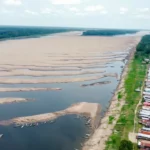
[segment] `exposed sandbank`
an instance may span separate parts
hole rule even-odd
[[[63,66],[67,64],[81,65],[85,62],[90,64],[91,63],[99,61],[99,62],[104,60],[101,60],[83,60],[82,63],[77,60],[71,59],[72,55],[77,58],[78,56],[82,56],[86,59],[86,57],[92,56],[96,56],[100,55],[105,52],[113,52],[122,50],[123,51],[127,49],[133,45],[139,37],[95,37],[73,36],[53,36],[55,37],[43,38],[30,39],[14,40],[0,42],[0,48],[1,46],[0,53],[1,53],[0,58],[0,65],[10,64],[11,65],[34,65],[39,66],[43,65],[48,66],[53,65],[58,66],[56,65],[61,65]],[[69,63],[61,60],[66,55],[70,59]],[[56,57],[51,57],[49,56],[54,56],[52,55],[56,55]]]
[[[93,86],[106,84],[110,84],[112,82],[110,81],[102,81],[100,82],[96,82],[88,84],[83,84],[80,86],[84,87]]]
[[[19,98],[0,98],[0,104],[9,104],[13,103],[26,102],[33,100],[33,99]]]
[[[67,74],[63,72],[67,70],[83,71],[83,69],[92,68],[92,67],[97,68],[101,66],[104,67],[108,63],[124,60],[129,55],[130,49],[136,45],[139,41],[141,36],[137,36],[107,37],[97,37],[69,36],[61,36],[57,36],[45,38],[32,39],[12,40],[8,41],[0,42],[0,67],[3,72],[2,74],[13,76],[17,72],[16,69],[22,69],[18,72],[25,76],[27,69],[38,72],[34,72],[34,76],[38,76],[39,74],[44,74],[46,75],[45,71],[62,71],[61,74]],[[102,124],[98,128],[100,116],[100,108],[99,104],[79,103],[68,108],[64,110],[52,113],[43,114],[32,116],[15,118],[10,120],[0,121],[0,125],[21,124],[42,122],[52,120],[64,115],[71,114],[81,114],[92,118],[91,123],[93,128],[97,128],[94,133],[89,140],[85,144],[84,150],[103,150],[105,146],[105,142],[109,136],[112,132],[113,126],[116,124],[108,125],[109,115],[114,115],[114,113],[118,115],[120,110],[123,103],[121,103],[120,107],[116,108],[117,100],[117,93],[112,102],[108,113],[101,121]],[[0,78],[0,83],[14,83],[12,84],[21,83],[62,83],[75,82],[90,81],[100,79],[108,75],[101,75],[93,76],[87,76],[83,78],[72,78],[64,79],[60,78],[54,79],[44,79],[46,78],[38,79],[28,79],[5,78]],[[115,73],[112,76],[116,77]],[[42,71],[40,73],[38,71]],[[8,71],[8,73],[5,72]]]
[[[2,72],[1,71],[0,76],[6,77],[7,76],[36,76],[34,77],[43,76],[68,76],[81,75],[98,74],[106,72],[104,71],[77,71],[79,72],[75,71],[77,72],[73,71],[75,72],[65,71],[67,72],[61,71],[44,71],[46,72],[42,71],[38,71],[24,70],[25,71],[19,70],[11,70],[13,71],[6,72]]]
[[[100,113],[101,109],[99,104],[95,103],[92,103],[83,102],[75,104],[64,110],[50,113],[36,115],[24,117],[20,117],[9,120],[4,121],[0,121],[0,125],[5,125],[16,124],[20,124],[20,125],[36,123],[42,122],[49,121],[53,120],[61,116],[63,116],[69,114],[78,114],[89,117],[92,120],[88,122],[90,122],[93,128],[96,128],[98,124],[98,117],[100,121]]]
[[[60,88],[0,88],[0,92],[22,92],[35,91],[59,91],[63,89]]]
[[[45,79],[47,78],[37,79],[29,79],[13,78],[0,78],[0,84],[31,84],[46,83],[64,83],[75,82],[79,82],[88,81],[100,79],[106,77],[116,77],[117,79],[117,74],[113,73],[109,74],[106,74],[97,76],[77,78],[51,78]]]

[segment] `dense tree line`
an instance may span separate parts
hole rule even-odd
[[[137,46],[136,51],[137,49],[137,54],[150,54],[150,35],[147,35],[143,36],[143,37],[140,42]]]
[[[62,28],[58,28],[52,27],[54,28],[50,27],[52,28],[46,27],[2,27],[1,25],[0,30],[0,40],[10,39],[17,38],[24,38],[33,37],[51,34],[56,33],[71,31],[75,30],[74,29]]]
[[[139,31],[135,30],[115,30],[111,29],[113,30],[109,30],[103,29],[105,30],[88,30],[84,32],[83,33],[84,36],[113,36],[118,35],[129,34],[133,34]]]

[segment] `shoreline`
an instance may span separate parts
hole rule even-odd
[[[125,102],[125,101],[121,99],[121,101],[118,100],[118,94],[122,89],[123,91],[124,82],[128,72],[129,67],[128,66],[132,59],[134,55],[136,49],[135,46],[137,45],[135,45],[130,52],[130,54],[128,56],[128,60],[124,68],[120,77],[121,80],[119,82],[117,87],[116,88],[115,92],[110,101],[110,103],[108,109],[105,114],[102,118],[100,122],[100,123],[99,127],[95,130],[92,136],[86,141],[85,142],[82,148],[82,150],[104,150],[106,146],[106,143],[105,143],[108,139],[110,135],[111,135],[115,125],[116,125],[117,120],[118,120],[120,115],[119,113]],[[112,120],[112,124],[109,124],[109,116],[115,116],[113,122]],[[120,101],[120,105],[119,106],[115,106],[119,103]]]

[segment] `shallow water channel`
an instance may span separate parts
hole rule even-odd
[[[0,87],[55,87],[62,88],[62,91],[45,91],[23,92],[0,92],[0,98],[7,97],[11,97],[32,98],[36,100],[24,103],[17,103],[0,105],[0,120],[5,120],[21,116],[27,116],[39,114],[44,113],[53,112],[65,109],[71,105],[75,103],[81,102],[85,102],[100,103],[102,107],[102,111],[101,116],[106,111],[109,105],[110,100],[118,84],[118,79],[111,77],[106,77],[99,80],[72,83],[50,84],[0,84]],[[44,124],[40,124],[34,127],[15,128],[12,126],[0,126],[0,134],[4,134],[3,138],[0,139],[0,149],[5,150],[72,150],[76,148],[79,149],[81,148],[81,143],[83,143],[85,139],[84,138],[86,134],[90,133],[90,129],[87,128],[85,124],[85,120],[81,118],[76,119],[76,115],[69,115],[58,118],[52,125],[48,122]],[[120,67],[125,64],[122,62],[115,62],[111,64],[108,64],[105,69],[107,73],[116,73],[121,74],[122,68]],[[111,84],[97,85],[95,86],[81,87],[81,84],[89,84],[95,82],[99,82],[101,81],[111,81]]]

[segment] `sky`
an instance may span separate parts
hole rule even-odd
[[[14,25],[37,26],[46,26],[69,27],[76,27],[97,28],[106,28],[139,29],[150,29],[150,0],[0,0],[0,25]]]

